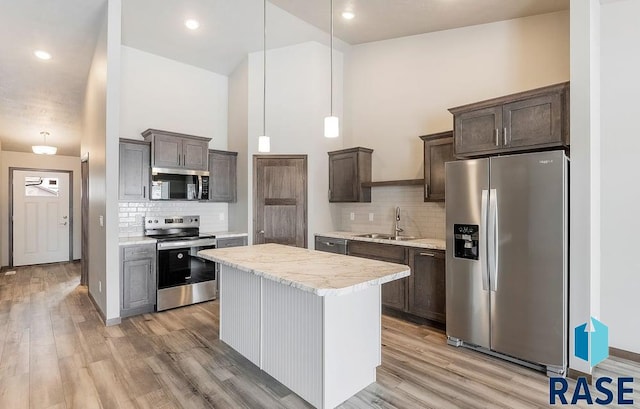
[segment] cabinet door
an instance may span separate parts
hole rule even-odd
[[[409,281],[409,312],[415,315],[425,318],[444,323],[446,311],[445,292],[445,257],[444,253],[440,251],[420,249],[410,249],[410,265],[412,270],[412,274]]]
[[[150,167],[150,146],[147,144],[129,143],[121,142],[120,146],[119,183],[119,199],[131,201],[148,200],[149,173]]]
[[[454,160],[453,143],[453,137],[424,141],[424,177],[425,181],[424,192],[424,202],[437,201],[445,201],[445,162]]]
[[[526,147],[540,145],[562,145],[562,127],[563,123],[562,116],[563,107],[561,94],[553,93],[510,103],[504,105],[503,112],[505,145],[512,148]]]
[[[407,264],[406,259],[406,249],[402,246],[356,241],[358,240],[352,240],[348,242],[348,255],[353,256],[367,258],[401,264]],[[406,310],[408,278],[393,281],[382,285],[382,305],[402,311]]]
[[[168,135],[155,135],[153,145],[154,152],[153,155],[153,167],[164,168],[177,168],[181,167],[183,159],[182,158],[182,138]]]
[[[502,106],[495,106],[461,113],[454,115],[454,128],[455,154],[465,156],[473,156],[473,154],[499,149],[502,145],[500,134],[502,127]]]
[[[122,309],[127,310],[143,307],[155,304],[155,295],[156,291],[155,280],[155,272],[153,268],[153,260],[149,258],[137,260],[127,261],[123,261],[123,281],[122,286],[123,290]]]
[[[217,202],[235,202],[237,195],[236,167],[237,161],[237,155],[230,153],[220,153],[213,151],[209,151],[209,170],[210,174],[209,193],[209,200]]]
[[[329,202],[354,202],[359,200],[358,195],[359,190],[357,169],[358,165],[357,158],[357,152],[348,152],[344,153],[331,154],[329,157]]]
[[[194,140],[186,138],[182,140],[182,167],[192,170],[200,170],[204,171],[208,170],[208,143],[205,141]]]

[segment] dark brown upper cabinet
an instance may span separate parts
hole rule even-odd
[[[236,202],[237,198],[237,152],[222,151],[216,150],[209,150],[209,171],[210,175],[209,190],[209,200],[215,202]]]
[[[146,141],[151,142],[151,164],[152,168],[166,169],[168,171],[175,170],[208,171],[208,144],[211,138],[207,138],[154,129],[148,129],[142,133]]]
[[[360,147],[353,148],[336,151],[328,152],[329,158],[329,202],[371,202],[371,187],[361,186],[365,182],[371,182],[372,166],[372,149]]]
[[[424,143],[424,202],[439,202],[445,200],[445,162],[451,161],[455,159],[453,145],[453,131],[449,131],[439,133],[420,136]]]
[[[467,105],[449,109],[454,116],[454,151],[456,157],[473,157],[521,151],[529,151],[563,147],[568,147],[570,142],[569,133],[569,81],[541,88]]]
[[[121,139],[119,147],[119,200],[137,201],[149,199],[150,167],[150,147],[149,143],[141,141]]]

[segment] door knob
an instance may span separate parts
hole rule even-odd
[[[62,218],[66,220],[68,217],[69,216],[63,216]]]
[[[259,232],[258,230],[258,234],[264,234],[265,233],[264,230],[260,230]]]
[[[62,223],[59,224],[65,226],[67,225],[67,222],[64,222]]]

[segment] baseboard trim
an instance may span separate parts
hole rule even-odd
[[[609,354],[612,356],[633,361],[637,363],[640,363],[640,354],[625,350],[612,347],[609,347]]]
[[[106,319],[105,315],[97,303],[92,294],[88,291],[87,292],[90,300],[94,306],[100,318],[105,326],[110,326],[117,325],[121,323],[121,318],[119,317],[108,319]]]
[[[586,378],[588,383],[588,384],[592,385],[593,383],[593,378],[592,374],[588,374],[571,368],[569,368],[567,372],[567,377],[571,379],[577,380],[579,378]]]

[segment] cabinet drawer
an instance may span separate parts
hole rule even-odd
[[[348,245],[348,255],[368,258],[400,264],[406,264],[406,251],[405,247],[401,246],[368,242],[353,240],[349,240]]]
[[[246,246],[247,244],[247,238],[245,237],[232,237],[234,238],[229,238],[217,239],[216,247],[219,248],[224,248],[242,246]]]
[[[132,246],[124,247],[123,252],[123,261],[137,260],[147,258],[155,258],[156,248],[155,244],[151,245],[146,245]]]

